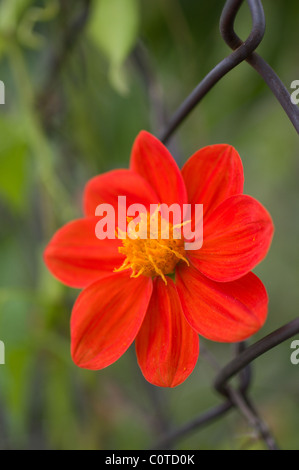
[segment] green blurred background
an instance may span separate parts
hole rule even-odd
[[[0,105],[0,338],[5,344],[5,365],[0,365],[0,449],[149,449],[161,434],[186,422],[221,401],[211,386],[216,373],[202,354],[194,372],[185,383],[174,389],[161,389],[147,384],[138,368],[133,347],[113,366],[98,372],[80,370],[70,360],[69,317],[78,291],[63,286],[52,277],[43,264],[42,255],[45,246],[55,231],[66,222],[82,215],[81,196],[87,179],[112,168],[127,167],[133,140],[142,128],[158,135],[167,119],[211,68],[230,52],[219,35],[218,23],[224,1],[172,0],[47,0],[0,0],[0,78],[5,84],[6,105]],[[236,147],[242,157],[245,171],[245,192],[259,199],[269,210],[274,220],[276,231],[269,255],[255,271],[262,279],[270,295],[269,320],[252,342],[296,317],[299,303],[299,154],[298,136],[278,103],[256,72],[244,62],[220,81],[177,131],[169,146],[180,165],[196,150],[208,144],[229,143]],[[290,363],[290,340],[254,362],[251,396],[283,449],[299,449],[299,367]],[[268,28],[259,51],[278,73],[288,88],[293,80],[299,79],[298,44],[299,0],[263,0]],[[263,449],[264,445],[236,410],[204,430],[192,433],[177,442],[177,449]],[[232,356],[232,346],[201,341],[223,366]],[[252,25],[246,1],[238,17],[235,30],[245,39]]]

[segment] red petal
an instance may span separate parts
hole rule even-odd
[[[250,271],[266,256],[272,240],[274,228],[270,215],[264,207],[257,201],[250,196],[241,195],[231,197],[222,203],[210,216],[207,220],[204,220],[203,231],[203,246],[199,251],[189,252],[189,258],[197,269],[210,278],[216,281],[232,281],[241,277]]]
[[[95,231],[96,225],[99,219],[95,217],[89,218],[76,220],[69,223],[56,232],[52,239],[46,248],[44,254],[44,260],[48,268],[56,278],[67,285],[77,288],[83,288],[98,279],[112,273],[114,268],[120,266],[125,258],[118,252],[118,248],[121,244],[120,240],[100,240],[96,238]]]
[[[198,336],[186,321],[176,289],[175,285],[171,279],[167,279],[167,287],[161,279],[157,279],[154,284],[154,288],[153,293],[146,316],[136,339],[136,349],[139,365],[146,379],[154,385],[165,387],[175,387],[184,381],[192,372],[196,364],[199,352],[199,341]]]
[[[73,308],[71,323],[72,356],[75,363],[80,367],[95,370],[104,368],[116,361],[127,350],[134,340],[142,323],[148,306],[152,291],[152,280],[144,276],[134,279],[129,277],[128,273],[123,272],[114,274],[95,283],[86,288],[79,296]]]
[[[185,316],[190,324],[200,335],[214,341],[225,342],[236,342],[241,341],[251,336],[261,328],[266,320],[268,304],[268,299],[266,291],[261,281],[252,272],[234,282],[222,283],[218,283],[210,280],[201,274],[194,268],[182,266],[177,269],[176,276],[176,284]]]
[[[126,196],[127,207],[135,203],[143,204],[148,210],[151,203],[154,204],[159,202],[158,196],[144,178],[130,170],[120,169],[118,170],[113,170],[107,173],[102,174],[91,179],[86,185],[84,195],[84,211],[87,216],[94,216],[97,206],[104,203],[111,204],[116,210],[118,205],[118,196]]]
[[[182,205],[187,203],[187,194],[186,189],[182,175],[175,161],[165,146],[155,137],[146,131],[141,131],[137,137],[134,143],[132,151],[130,168],[147,180],[154,189],[159,198],[159,202],[169,205],[176,203]]]
[[[205,147],[197,152],[187,161],[182,170],[182,172],[188,193],[189,202],[193,204],[203,204],[204,215],[206,215],[214,209],[223,201],[229,197],[243,192],[243,187],[244,179],[242,162],[238,153],[231,145],[219,144]]]

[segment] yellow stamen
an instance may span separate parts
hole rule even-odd
[[[118,268],[113,269],[116,273],[130,268],[132,271],[131,277],[136,278],[142,275],[149,277],[155,277],[160,276],[167,285],[167,280],[165,276],[174,272],[176,266],[180,261],[184,261],[188,265],[190,264],[186,258],[183,238],[174,238],[174,232],[183,226],[186,222],[174,226],[162,218],[158,209],[152,214],[140,214],[139,223],[132,223],[133,218],[126,218],[130,224],[128,231],[128,236],[125,237],[123,232],[117,229],[117,236],[122,238],[122,245],[118,251],[126,256],[124,263]]]

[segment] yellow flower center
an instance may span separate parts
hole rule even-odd
[[[174,225],[162,218],[159,209],[152,214],[146,213],[140,214],[140,220],[135,223],[132,218],[127,218],[128,224],[127,233],[125,234],[118,229],[117,237],[122,239],[123,246],[119,248],[119,252],[127,256],[121,267],[114,269],[115,273],[128,269],[132,270],[131,277],[137,278],[141,275],[149,277],[155,277],[160,276],[167,285],[166,275],[173,273],[176,265],[181,261],[189,263],[185,256],[184,241],[182,235],[181,227],[185,224]]]

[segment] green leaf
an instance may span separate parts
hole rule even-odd
[[[102,0],[95,3],[89,26],[89,31],[92,38],[104,53],[107,57],[110,63],[110,71],[109,73],[112,84],[121,92],[126,92],[126,83],[125,78],[122,72],[122,65],[134,46],[138,35],[139,23],[139,15],[138,0]]]
[[[2,0],[0,6],[0,31],[5,33],[9,33],[14,32],[16,28],[20,18],[25,10],[34,0]]]

